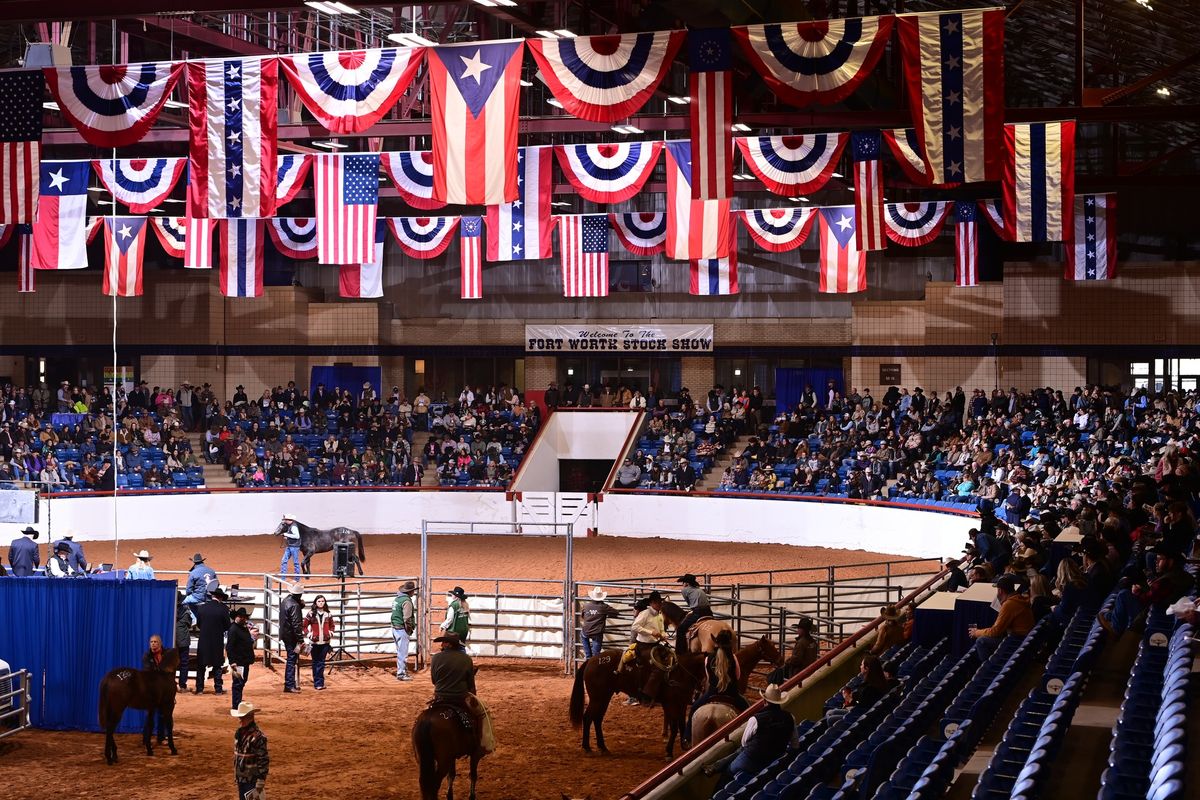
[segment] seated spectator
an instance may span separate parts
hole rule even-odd
[[[1005,636],[1025,637],[1034,626],[1034,617],[1028,597],[1021,593],[1022,586],[1017,576],[1006,574],[995,580],[996,598],[1000,604],[1000,610],[996,621],[991,627],[980,629],[974,627],[968,628],[968,636],[975,640],[974,651],[981,662],[987,661]]]
[[[1162,543],[1155,550],[1155,579],[1144,582],[1139,582],[1119,591],[1111,611],[1102,611],[1096,616],[1101,625],[1112,635],[1121,636],[1143,616],[1150,607],[1165,609],[1194,588],[1194,578],[1185,571],[1183,554]]]

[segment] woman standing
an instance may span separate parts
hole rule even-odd
[[[317,595],[304,622],[305,635],[311,643],[312,672],[314,689],[325,690],[324,676],[325,662],[332,648],[331,643],[332,634],[335,629],[335,622],[324,595]]]
[[[462,587],[456,586],[447,593],[447,611],[445,620],[439,626],[441,630],[457,634],[461,642],[466,643],[470,632],[470,609],[465,591]]]

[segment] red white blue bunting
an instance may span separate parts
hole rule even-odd
[[[373,125],[387,113],[409,86],[424,60],[425,47],[412,48],[390,48],[302,54],[285,56],[281,59],[283,71],[304,104],[322,125],[335,134],[353,134],[362,132]]]
[[[617,203],[630,199],[640,191],[657,164],[662,142],[630,142],[618,144],[584,144],[559,146],[555,148],[556,158],[567,180],[587,200],[598,203]]]
[[[432,259],[442,254],[447,248],[459,226],[460,217],[453,216],[443,217],[404,217],[387,219],[393,235],[406,255],[418,259]]]
[[[444,207],[447,203],[433,198],[433,166],[431,151],[383,152],[381,161],[384,171],[406,203],[414,208],[422,210],[432,210]]]
[[[848,138],[847,133],[824,133],[790,136],[739,137],[735,140],[749,169],[761,180],[769,191],[784,196],[804,194],[821,189],[835,170]]]
[[[933,201],[909,203],[889,203],[884,206],[884,219],[886,235],[890,241],[903,246],[920,246],[933,241],[941,232],[951,206],[948,201]]]
[[[269,233],[276,248],[284,255],[296,260],[308,260],[316,257],[318,251],[316,218],[307,218],[276,217],[270,220]]]
[[[908,180],[920,186],[954,186],[959,184],[933,184],[931,171],[923,156],[916,130],[911,127],[901,129],[882,130],[883,140],[888,146],[895,160]]]
[[[816,216],[812,208],[784,208],[782,209],[762,209],[742,210],[737,212],[741,219],[751,238],[760,248],[772,252],[787,252],[803,245],[809,234]]]
[[[654,92],[669,69],[683,41],[684,31],[653,32],[556,39],[530,39],[527,43],[541,74],[554,96],[569,114],[595,122],[612,123],[636,113]]]
[[[182,217],[155,217],[152,221],[154,225],[154,230],[161,245],[166,253],[173,258],[183,258],[185,254],[187,228],[186,219]]]
[[[179,158],[133,159],[108,159],[94,160],[92,164],[103,186],[121,203],[128,205],[132,214],[145,214],[160,205],[173,190],[185,167],[186,159]]]
[[[635,212],[631,213],[615,213],[609,215],[611,225],[623,247],[633,255],[650,256],[664,251],[666,239],[666,214],[662,212]]]
[[[280,207],[294,199],[301,189],[312,165],[312,159],[310,154],[290,154],[277,156],[277,178],[276,189],[277,207]]]
[[[1003,201],[999,198],[978,200],[979,208],[995,234],[1003,241],[1014,241],[1014,235],[1012,227],[1006,220],[1003,208]]]
[[[161,62],[125,65],[54,67],[44,69],[47,82],[61,110],[88,143],[100,147],[123,147],[134,143],[143,138],[157,117],[183,71],[183,63]]]
[[[891,16],[735,27],[731,30],[748,59],[776,95],[786,102],[801,107],[814,104],[829,105],[840,102],[850,95],[873,69],[885,49],[894,21]]]

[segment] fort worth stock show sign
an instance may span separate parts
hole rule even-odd
[[[525,325],[526,353],[581,352],[585,351],[682,353],[713,352],[713,325],[666,324],[662,325],[603,325],[581,324],[577,325]]]

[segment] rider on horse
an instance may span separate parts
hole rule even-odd
[[[705,684],[699,697],[692,704],[683,739],[686,744],[692,741],[691,732],[692,720],[697,709],[711,701],[720,700],[733,705],[739,712],[747,709],[749,705],[738,689],[741,676],[740,667],[734,653],[732,634],[728,631],[721,631],[715,638],[716,649],[705,660]]]
[[[700,587],[695,575],[688,573],[677,579],[678,583],[684,584],[682,591],[683,599],[689,607],[689,611],[679,624],[676,631],[676,651],[682,653],[687,651],[687,632],[690,627],[700,620],[713,616],[708,595]]]
[[[640,611],[632,624],[631,630],[634,640],[621,658],[620,669],[626,669],[635,659],[639,665],[643,665],[649,660],[653,666],[653,654],[659,645],[667,645],[670,640],[665,630],[665,622],[662,613],[664,599],[658,591],[652,591],[647,597],[635,604],[635,609]],[[643,693],[652,700],[657,694],[659,687],[659,678],[664,668],[654,665],[644,683]],[[674,663],[674,659],[668,650],[666,662],[668,670]]]
[[[430,667],[431,679],[434,685],[434,696],[429,705],[449,705],[466,712],[479,732],[479,747],[485,754],[495,751],[495,741],[489,712],[476,696],[475,675],[476,669],[458,634],[449,631],[433,640],[441,644],[441,650],[432,656]]]

